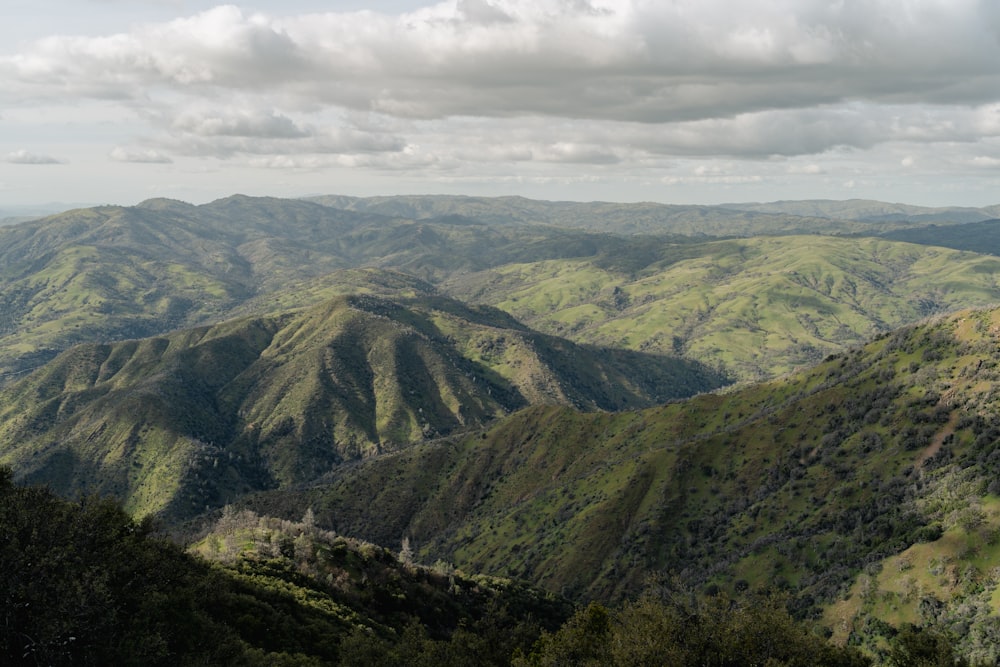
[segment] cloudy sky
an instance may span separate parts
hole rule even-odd
[[[432,4],[418,0],[251,0],[244,4],[218,4],[204,0],[4,0],[0,16],[0,206],[57,201],[130,204],[159,195],[199,203],[238,192],[257,195],[456,193],[559,199],[693,203],[860,197],[929,205],[1000,204],[1000,3],[995,0],[453,0]]]

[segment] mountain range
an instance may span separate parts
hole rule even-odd
[[[134,207],[79,209],[0,230],[0,383],[16,379],[75,343],[139,338],[244,315],[260,315],[309,305],[359,289],[393,297],[396,290],[447,295],[503,308],[539,330],[579,342],[685,356],[741,380],[764,379],[804,365],[894,327],[955,308],[987,305],[998,300],[994,277],[1000,264],[982,255],[949,253],[936,246],[812,235],[711,240],[703,230],[694,237],[660,231],[654,236],[594,231],[560,227],[534,210],[561,209],[558,203],[523,201],[521,218],[506,217],[511,202],[498,199],[493,216],[481,211],[491,200],[476,200],[475,218],[457,212],[420,220],[337,208],[312,202],[236,196],[199,206],[168,200],[150,200]],[[464,201],[453,197],[353,201],[355,208],[413,209],[412,201],[447,210]],[[572,204],[573,219],[612,220],[633,215],[636,205]],[[687,225],[732,212],[715,206],[692,216],[677,214]],[[965,225],[943,226],[932,242],[943,246],[942,233],[958,240]],[[814,232],[836,232],[837,220],[815,218]],[[345,270],[373,267],[394,272],[390,279]]]
[[[842,641],[871,642],[880,622],[938,625],[959,636],[967,656],[996,660],[1000,620],[993,612],[1000,588],[996,567],[1000,529],[1000,407],[994,387],[1000,378],[1000,310],[981,310],[900,329],[798,374],[731,392],[706,395],[665,406],[618,413],[582,413],[555,406],[527,408],[480,432],[423,444],[331,472],[307,488],[255,495],[245,502],[258,512],[285,515],[312,506],[320,523],[388,545],[407,538],[424,560],[445,559],[465,567],[525,579],[576,599],[617,599],[636,595],[654,578],[674,576],[700,590],[732,593],[776,586],[794,595],[799,615],[816,619]]]
[[[136,516],[151,516],[205,557],[228,560],[254,528],[239,539],[217,533],[219,517],[252,516],[269,530],[309,516],[309,525],[407,552],[400,558],[521,580],[577,602],[622,603],[655,589],[730,600],[778,589],[797,618],[874,656],[886,656],[886,638],[910,623],[953,641],[958,655],[975,663],[1000,659],[998,544],[1000,532],[1000,420],[994,387],[1000,378],[1000,261],[993,254],[994,209],[926,209],[864,201],[694,207],[443,197],[270,199],[235,196],[200,206],[158,198],[136,206],[78,209],[0,229],[0,461],[20,484],[43,484],[65,496],[112,495]]]
[[[343,462],[396,450],[410,443],[477,427],[531,404],[565,404],[581,410],[617,410],[640,407],[720,387],[726,379],[694,362],[634,352],[585,347],[528,330],[501,311],[470,307],[442,297],[425,297],[402,303],[370,295],[341,296],[313,307],[269,317],[241,319],[140,340],[77,345],[0,394],[0,463],[13,466],[28,483],[46,483],[70,493],[100,492],[116,494],[130,511],[180,517],[228,502],[249,491],[309,481]]]

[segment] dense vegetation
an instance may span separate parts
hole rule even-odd
[[[321,198],[313,202],[233,197],[200,207],[166,200],[76,211],[0,230],[0,465],[0,534],[4,662],[31,664],[866,664],[997,664],[1000,652],[1000,310],[967,311],[931,320],[937,313],[1000,301],[996,258],[934,246],[989,248],[991,210],[920,210],[875,202],[786,202],[718,208],[533,202],[516,198]],[[136,521],[124,512],[157,516],[189,553],[153,533],[154,520]],[[763,382],[715,393],[728,377]],[[73,503],[13,482],[47,484]],[[572,616],[566,601],[514,581],[530,582],[580,605]],[[884,235],[880,238],[818,236],[819,232]]]
[[[436,296],[393,301],[373,296],[338,297],[311,308],[264,318],[242,319],[138,341],[77,346],[18,383],[0,391],[0,463],[11,464],[26,481],[50,484],[68,494],[97,491],[117,495],[133,513],[156,513],[175,520],[220,506],[251,491],[307,482],[348,461],[397,450],[411,443],[477,427],[529,404],[561,404],[588,410],[613,410],[645,406],[719,387],[725,379],[691,362],[639,353],[580,346],[529,330],[498,310],[470,307]]]
[[[943,247],[994,255],[1000,254],[1000,220],[992,219],[958,225],[932,225],[925,227],[913,228],[883,233],[884,238],[926,245]]]
[[[577,599],[626,599],[641,593],[650,575],[671,570],[701,590],[733,596],[771,584],[791,594],[794,614],[826,627],[837,638],[878,650],[885,625],[930,624],[946,635],[957,634],[963,654],[980,661],[996,660],[1000,619],[993,611],[999,593],[996,566],[1000,520],[997,447],[1000,442],[997,335],[1000,311],[970,312],[895,332],[810,370],[775,382],[642,411],[611,414],[583,414],[558,408],[533,408],[514,414],[483,433],[410,448],[330,475],[312,489],[256,496],[252,506],[269,513],[298,512],[305,503],[313,506],[321,523],[386,544],[407,536],[423,559],[446,559],[471,569],[527,579]]]
[[[208,664],[273,665],[434,665],[683,664],[866,665],[866,660],[852,650],[835,647],[796,624],[779,603],[736,605],[723,597],[683,602],[650,596],[612,611],[592,604],[559,627],[570,611],[559,599],[507,581],[465,576],[446,563],[429,568],[414,565],[406,546],[399,554],[319,530],[308,513],[300,523],[267,519],[248,512],[227,511],[194,549],[213,560],[205,561],[152,534],[150,522],[135,522],[111,501],[91,498],[71,504],[40,488],[13,486],[9,471],[0,469],[0,593],[4,622],[0,627],[0,659],[6,665],[185,665]]]
[[[418,664],[422,654],[451,657],[440,664],[506,664],[516,650],[526,651],[544,628],[554,630],[568,614],[566,602],[507,581],[467,577],[449,567],[423,568],[404,561],[394,552],[327,533],[310,524],[267,520],[244,513],[225,516],[200,548],[213,553],[213,545],[226,545],[214,553],[225,565],[190,556],[174,544],[154,535],[149,521],[136,522],[113,502],[93,497],[70,503],[39,487],[15,487],[8,470],[0,469],[0,614],[0,662],[6,665],[289,665],[366,664],[373,652],[399,655],[401,659],[380,664]]]

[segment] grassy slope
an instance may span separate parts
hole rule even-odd
[[[636,407],[717,387],[723,379],[689,362],[640,354],[586,348],[530,331],[499,310],[470,308],[439,296],[402,303],[361,295],[335,298],[312,308],[267,318],[238,320],[149,339],[77,347],[0,393],[0,460],[31,481],[48,483],[61,492],[101,491],[118,495],[132,512],[183,516],[233,499],[250,490],[307,481],[344,461],[397,449],[412,442],[480,425],[528,404],[555,403],[593,410]]]
[[[449,279],[453,294],[499,305],[543,330],[585,342],[641,350],[677,352],[729,369],[742,378],[772,377],[894,326],[943,309],[988,304],[997,299],[993,278],[998,267],[980,258],[863,239],[787,237],[696,243],[665,238],[618,236],[523,224],[535,209],[614,217],[612,205],[560,205],[528,202],[514,224],[486,224],[455,215],[417,221],[335,209],[308,202],[235,196],[202,206],[155,199],[133,208],[107,207],[77,210],[0,232],[0,383],[9,381],[75,343],[139,337],[220,320],[236,314],[258,314],[311,304],[343,291],[429,293],[431,283]],[[508,200],[477,200],[476,216],[502,215],[512,204]],[[365,266],[406,271],[381,280],[344,269]],[[409,215],[428,213],[419,206],[400,210]]]
[[[634,242],[596,234],[525,225],[500,229],[453,219],[420,222],[342,211],[302,201],[235,196],[198,207],[169,200],[152,200],[135,207],[104,207],[77,210],[0,231],[0,383],[39,365],[73,343],[133,338],[221,320],[236,314],[258,314],[317,302],[349,286],[384,294],[386,290],[427,291],[417,278],[371,279],[347,272],[324,279],[336,270],[363,267],[397,268],[419,278],[437,280],[458,272],[478,271],[502,263],[614,253]]]
[[[1000,311],[971,312],[883,336],[864,348],[833,358],[810,371],[724,395],[709,395],[661,408],[617,414],[581,414],[555,407],[532,408],[511,416],[481,435],[420,446],[338,472],[324,486],[307,492],[258,497],[257,507],[294,512],[309,503],[322,523],[390,545],[408,535],[426,559],[447,558],[462,567],[528,579],[556,591],[580,597],[616,597],[642,588],[651,574],[674,571],[691,585],[739,591],[748,586],[779,586],[796,593],[802,613],[828,613],[824,621],[842,636],[871,630],[870,617],[896,621],[921,617],[922,599],[934,595],[935,617],[957,625],[979,612],[982,628],[1000,627],[990,608],[970,611],[969,602],[997,596],[995,535],[1000,534],[1000,515],[995,511],[1000,431],[995,383],[1000,379]],[[936,558],[936,587],[898,577],[900,553],[916,569]],[[859,578],[876,579],[861,597]]]
[[[928,247],[865,238],[855,239],[810,236],[733,240],[662,248],[659,259],[629,273],[599,260],[554,261],[504,266],[444,286],[458,298],[495,305],[537,328],[576,340],[632,349],[677,353],[729,370],[742,379],[764,379],[816,362],[828,354],[858,344],[876,334],[926,316],[965,307],[984,306],[1000,301],[999,264],[993,258]]]

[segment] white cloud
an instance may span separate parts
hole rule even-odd
[[[266,113],[244,110],[236,111],[225,110],[221,112],[211,111],[196,113],[186,111],[172,121],[172,128],[181,132],[204,136],[221,136],[292,139],[309,136],[309,132],[298,126],[289,117],[272,112]]]
[[[168,156],[155,150],[127,148],[121,146],[113,148],[109,154],[110,159],[119,162],[139,163],[162,164],[169,164],[174,161]]]
[[[970,161],[973,166],[984,168],[993,169],[1000,168],[1000,158],[985,156],[976,156]]]
[[[979,2],[886,0],[870,3],[830,3],[825,0],[763,0],[736,4],[722,0],[688,0],[669,4],[643,1],[594,3],[464,0],[393,17],[367,12],[281,17],[250,13],[229,5],[170,22],[136,27],[132,32],[101,37],[51,37],[0,61],[4,77],[18,96],[88,95],[138,100],[154,85],[189,93],[200,91],[282,94],[302,108],[321,103],[410,117],[439,118],[457,114],[493,115],[532,114],[658,122],[717,117],[776,108],[793,108],[858,100],[886,103],[992,103],[1000,76],[994,64],[1000,60],[995,13]]]
[[[787,173],[791,174],[806,175],[818,175],[825,174],[827,170],[815,163],[808,163],[810,164],[796,165],[792,165],[787,168]]]
[[[7,122],[45,137],[44,129],[84,122],[73,113],[83,106],[130,119],[119,135],[102,127],[100,154],[122,162],[166,162],[168,155],[217,159],[260,168],[297,170],[348,169],[406,173],[413,177],[501,180],[514,163],[539,184],[611,179],[613,171],[649,183],[663,183],[663,170],[672,160],[701,161],[710,169],[727,163],[726,173],[671,174],[678,183],[809,181],[845,180],[830,155],[879,156],[882,171],[913,175],[932,166],[960,173],[976,171],[976,157],[996,154],[1000,120],[1000,9],[986,0],[746,0],[449,0],[397,15],[367,11],[283,15],[286,5],[263,0],[254,6],[278,8],[268,14],[226,5],[160,23],[134,23],[127,30],[98,36],[55,35],[0,52],[0,102]],[[769,171],[761,163],[777,159],[780,165]],[[34,118],[37,109],[46,109],[45,121]]]
[[[38,165],[61,164],[61,161],[53,157],[46,155],[34,153],[22,149],[9,153],[6,157],[6,162],[14,164]]]

